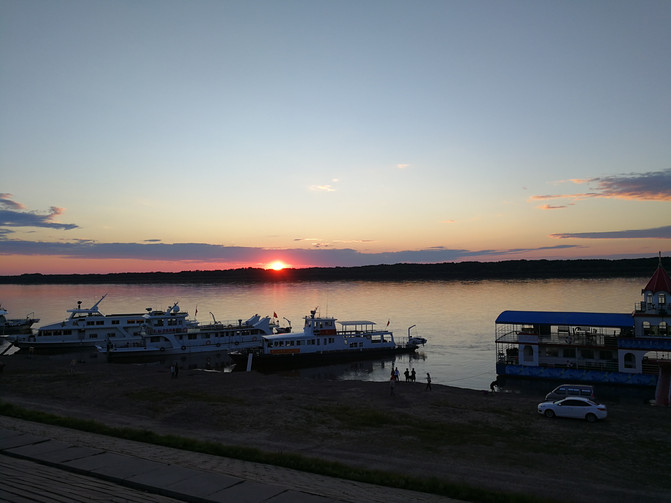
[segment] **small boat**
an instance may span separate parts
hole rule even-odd
[[[167,331],[149,324],[145,325],[137,336],[129,339],[112,341],[96,346],[99,352],[106,355],[109,361],[128,359],[132,360],[147,359],[160,359],[168,355],[190,356],[194,354],[217,352],[227,353],[234,350],[250,349],[260,347],[262,336],[273,334],[277,326],[268,316],[262,317],[256,314],[244,322],[241,318],[235,321],[223,322],[214,320],[212,324],[200,324],[189,326],[185,326],[176,331]]]
[[[95,350],[97,345],[110,343],[117,344],[136,339],[145,326],[160,332],[170,333],[182,331],[196,323],[187,319],[188,313],[181,311],[177,303],[164,311],[147,308],[145,312],[103,315],[98,307],[106,295],[89,308],[82,308],[81,301],[77,301],[77,307],[67,310],[69,317],[61,322],[45,325],[39,328],[36,333],[18,335],[8,338],[18,348],[26,348],[33,352],[66,352],[83,349]]]
[[[544,311],[504,311],[496,319],[496,340],[497,359],[496,368],[498,376],[516,378],[558,380],[565,382],[618,384],[641,386],[657,386],[658,382],[664,385],[669,398],[668,383],[671,377],[671,279],[662,266],[660,253],[658,268],[642,290],[643,300],[629,313],[550,312]]]
[[[32,330],[32,325],[40,321],[38,320],[40,319],[30,316],[35,313],[31,313],[24,318],[15,319],[7,318],[8,314],[8,311],[0,305],[0,336],[19,334],[30,334]]]
[[[427,340],[426,338],[418,336],[413,336],[415,337],[410,337],[409,341],[409,345],[410,344],[417,346],[426,344]]]
[[[309,316],[304,317],[305,322],[303,331],[299,333],[276,334],[263,336],[261,348],[245,351],[235,351],[229,354],[238,368],[247,368],[250,360],[252,368],[264,370],[287,369],[323,365],[354,360],[362,360],[387,356],[399,353],[410,353],[417,350],[418,345],[410,341],[404,344],[395,342],[392,331],[376,329],[373,321],[337,321],[341,328],[336,327],[336,318],[317,316],[317,310],[312,310]]]

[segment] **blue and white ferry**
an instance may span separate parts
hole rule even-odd
[[[496,343],[497,359],[496,368],[498,376],[560,380],[564,382],[580,382],[656,386],[659,378],[667,380],[671,372],[671,279],[663,267],[660,253],[658,267],[642,291],[643,300],[636,305],[632,313],[550,312],[540,311],[503,311],[496,320]]]

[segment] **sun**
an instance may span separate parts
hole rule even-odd
[[[269,265],[269,268],[275,270],[275,271],[279,271],[287,267],[287,265],[281,261],[278,260],[273,262]]]

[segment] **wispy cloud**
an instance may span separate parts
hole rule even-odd
[[[400,163],[395,166],[399,169],[405,169],[410,167],[411,165],[407,163]]]
[[[333,184],[337,184],[340,180],[337,178],[332,178],[330,184],[316,184],[309,186],[309,190],[313,191],[324,192],[334,192],[337,190],[336,189]]]
[[[68,230],[78,228],[77,224],[66,224],[55,221],[57,217],[63,214],[65,210],[62,208],[52,206],[48,213],[33,211],[26,211],[26,207],[23,204],[13,200],[11,194],[3,193],[0,196],[0,227],[30,227],[51,228]],[[9,232],[6,228],[4,230],[5,235]]]
[[[314,191],[329,192],[335,192],[336,190],[332,185],[328,184],[324,185],[312,185],[310,186],[310,190]]]
[[[633,200],[658,201],[671,202],[671,169],[661,171],[642,173],[633,173],[613,176],[584,179],[573,179],[568,181],[575,184],[590,184],[590,191],[574,193],[535,195],[530,197],[529,201],[535,201],[559,199],[569,199],[575,201],[591,198],[609,198]],[[553,206],[545,205],[538,208],[543,209],[560,209],[569,205]]]
[[[546,210],[563,209],[569,206],[573,206],[573,202],[565,205],[554,205],[546,204],[539,207],[541,209]]]
[[[561,239],[573,238],[586,239],[639,239],[643,238],[660,239],[671,239],[671,226],[664,226],[655,228],[631,230],[594,232],[574,233],[563,233],[551,234],[549,237]]]
[[[0,205],[8,209],[21,210],[25,209],[25,206],[22,204],[13,200],[13,195],[8,193],[0,193]]]

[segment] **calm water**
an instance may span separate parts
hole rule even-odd
[[[370,362],[312,371],[315,375],[334,378],[385,381],[394,365],[403,373],[406,367],[415,367],[419,382],[430,372],[434,383],[476,389],[488,389],[495,376],[494,320],[503,310],[538,310],[612,312],[631,312],[649,278],[569,280],[391,282],[366,282],[300,283],[237,285],[0,285],[0,302],[14,319],[32,312],[41,320],[36,326],[61,321],[67,317],[66,310],[75,307],[78,300],[87,308],[107,294],[100,307],[102,313],[143,312],[148,307],[164,309],[176,302],[193,317],[197,308],[197,319],[202,322],[211,321],[212,312],[218,321],[246,319],[256,313],[272,316],[275,311],[282,322],[287,318],[297,330],[302,329],[302,317],[317,306],[322,313],[344,320],[371,320],[384,327],[388,322],[397,339],[407,337],[409,327],[413,325],[412,334],[427,338],[428,342],[411,361],[407,355],[394,360]]]

